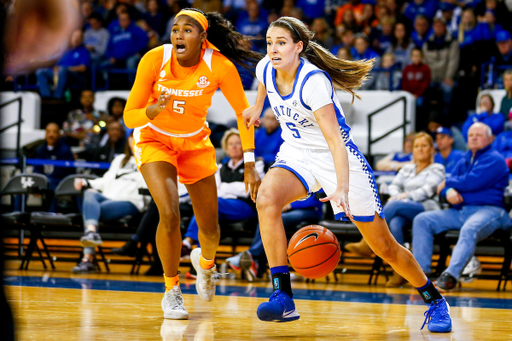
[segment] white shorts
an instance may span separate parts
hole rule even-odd
[[[330,150],[300,149],[291,146],[285,142],[281,147],[272,168],[278,167],[286,169],[295,174],[305,187],[309,196],[323,188],[324,192],[328,195],[332,194],[336,190],[337,184],[337,179],[332,155]],[[373,221],[376,211],[383,219],[384,215],[372,170],[364,157],[353,142],[348,142],[346,146],[348,155],[349,165],[349,191],[348,196],[351,212],[355,221],[368,222]],[[333,201],[330,202],[337,220],[346,220],[345,214],[342,208],[337,206]]]

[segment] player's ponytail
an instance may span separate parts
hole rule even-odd
[[[303,50],[300,55],[306,58],[317,67],[327,72],[333,81],[334,86],[349,93],[354,97],[360,98],[355,92],[364,82],[367,78],[373,66],[374,60],[351,61],[338,59],[327,50],[315,42],[311,40],[314,35],[300,20],[292,17],[282,17],[270,24],[270,27],[279,27],[287,30],[293,39],[294,43],[303,42]]]
[[[235,30],[231,23],[224,18],[217,12],[210,12],[206,14],[209,24],[207,31],[208,35],[207,39],[214,45],[217,47],[222,54],[233,62],[235,62],[245,68],[252,73],[255,66],[264,56],[261,54],[251,50],[250,37],[244,36]]]

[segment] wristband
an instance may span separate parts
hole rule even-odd
[[[255,162],[255,157],[254,152],[244,152],[244,163],[253,162]]]

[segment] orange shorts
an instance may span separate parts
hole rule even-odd
[[[139,168],[144,164],[153,162],[162,161],[170,163],[176,167],[180,182],[184,184],[192,184],[198,181],[214,174],[217,170],[215,149],[209,138],[210,134],[210,129],[205,125],[203,129],[198,133],[189,137],[177,137],[164,134],[166,132],[159,132],[148,126],[140,128],[136,128],[134,132],[134,153],[137,164]]]

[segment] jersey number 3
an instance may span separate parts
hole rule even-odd
[[[173,103],[173,111],[179,114],[183,115],[185,110],[184,106],[186,103],[186,101],[174,100]]]
[[[299,132],[295,127],[296,127],[294,123],[290,122],[287,122],[286,125],[293,133],[292,136],[295,138],[301,138],[301,136]]]

